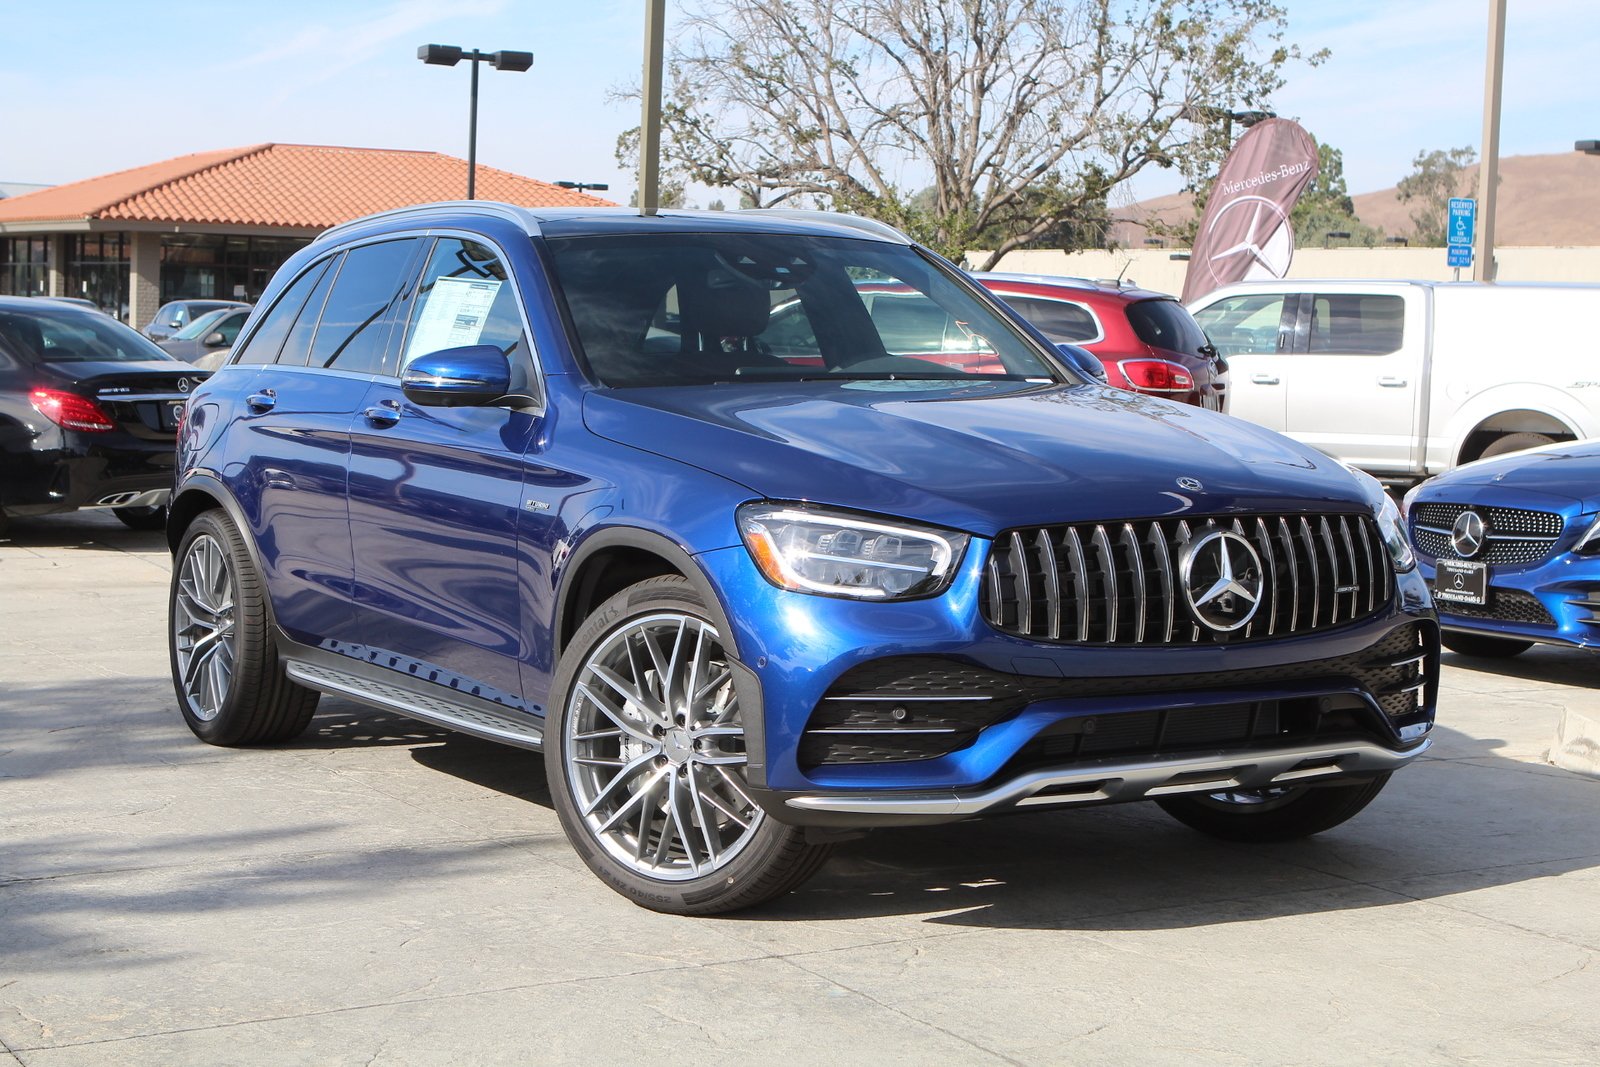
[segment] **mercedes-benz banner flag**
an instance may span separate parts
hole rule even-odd
[[[1215,182],[1192,251],[1182,296],[1186,304],[1221,286],[1244,280],[1285,277],[1293,258],[1294,240],[1290,214],[1301,193],[1318,172],[1317,143],[1295,122],[1283,119],[1267,119],[1249,128],[1228,155]]]

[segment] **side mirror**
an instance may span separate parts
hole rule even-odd
[[[219,347],[228,344],[225,335],[220,331],[214,331],[206,335],[202,342],[205,347]]]
[[[505,397],[510,391],[510,365],[503,351],[492,345],[473,345],[440,350],[416,358],[403,371],[401,384],[403,395],[421,406],[483,406]]]
[[[1079,346],[1059,342],[1056,346],[1063,358],[1072,369],[1094,382],[1106,384],[1108,380],[1103,364],[1094,354]]]

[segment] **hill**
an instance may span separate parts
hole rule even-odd
[[[1500,161],[1500,183],[1497,200],[1496,244],[1503,246],[1600,246],[1600,158],[1572,153],[1504,157]],[[1148,221],[1180,222],[1192,213],[1192,199],[1185,192],[1134,203],[1114,211],[1113,239],[1122,247],[1137,248],[1145,246]],[[1409,236],[1413,228],[1410,215],[1416,204],[1401,203],[1394,187],[1353,196],[1357,218],[1369,225],[1382,228],[1389,236]]]

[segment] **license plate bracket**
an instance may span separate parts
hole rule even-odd
[[[1436,564],[1436,576],[1434,584],[1434,598],[1441,602],[1481,606],[1487,603],[1488,573],[1487,565],[1480,561],[1439,559]]]

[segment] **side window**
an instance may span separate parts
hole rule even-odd
[[[1071,302],[1006,294],[996,294],[1054,343],[1080,344],[1099,340],[1102,335],[1100,324],[1092,312],[1085,307]]]
[[[401,287],[418,242],[413,238],[359,246],[347,252],[322,311],[310,351],[309,366],[372,374],[382,369],[389,320],[386,315]]]
[[[327,272],[328,259],[318,263],[295,280],[283,293],[236,357],[235,362],[243,364],[267,364],[276,361],[280,350],[311,290]]]
[[[1281,294],[1250,294],[1226,298],[1197,311],[1194,317],[1223,357],[1246,354],[1274,354],[1289,351],[1288,334],[1282,332],[1285,296]]]
[[[419,357],[442,349],[475,345],[493,345],[507,354],[513,369],[513,386],[519,391],[527,391],[530,360],[516,293],[504,264],[491,249],[477,242],[449,237],[438,239],[424,271],[410,319],[401,360],[402,369]]]
[[[241,312],[226,316],[217,326],[217,332],[222,333],[225,344],[232,345],[236,340],[239,332],[248,317],[248,312]]]
[[[1396,352],[1403,344],[1404,298],[1396,295],[1360,294],[1318,294],[1313,297],[1308,351],[1312,353],[1378,355]]]
[[[305,366],[313,338],[330,289],[340,274],[345,255],[341,253],[328,259],[326,268],[311,291],[287,336],[277,359],[278,365]]]

